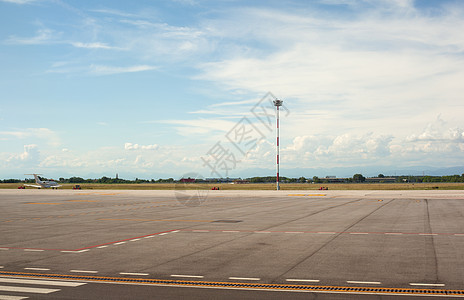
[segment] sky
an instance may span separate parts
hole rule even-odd
[[[118,173],[120,178],[180,178],[192,172],[204,177],[241,177],[274,175],[276,156],[275,108],[271,100],[282,99],[284,105],[280,110],[280,176],[345,176],[359,172],[369,175],[409,168],[424,169],[464,166],[464,2],[456,0],[321,0],[307,1],[285,0],[274,1],[208,0],[144,0],[132,1],[110,0],[0,0],[0,178],[25,178],[24,173],[40,173],[53,178],[76,176],[87,178],[113,177]],[[333,170],[334,174],[323,174],[321,170]]]

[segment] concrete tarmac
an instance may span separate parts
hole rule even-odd
[[[15,277],[50,278],[81,281],[123,283],[127,279],[133,284],[151,284],[141,287],[140,293],[147,293],[147,300],[154,290],[185,290],[163,288],[158,285],[217,288],[222,297],[228,288],[237,288],[251,293],[250,298],[270,298],[265,294],[274,289],[290,297],[297,291],[320,292],[348,293],[337,299],[346,299],[348,295],[375,295],[379,297],[392,297],[397,294],[404,295],[428,295],[434,291],[445,296],[448,291],[458,291],[446,297],[464,295],[464,191],[186,191],[28,190],[0,190],[0,276]],[[210,289],[198,289],[199,297],[212,298],[215,292]],[[86,286],[73,288],[65,293],[92,289]],[[317,294],[321,297],[334,297],[339,294]],[[175,298],[184,292],[170,292]],[[115,296],[126,299],[122,291]],[[77,293],[75,300],[83,296]],[[124,286],[128,291],[135,288]]]

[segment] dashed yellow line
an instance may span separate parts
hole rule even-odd
[[[67,200],[65,201],[72,202],[100,202],[97,200]]]
[[[107,218],[103,218],[98,220],[111,221],[142,221],[161,222],[200,222],[209,223],[214,221],[212,220],[183,220],[165,219],[127,219]]]
[[[43,203],[38,202],[36,203],[24,203],[27,204],[42,205],[60,205],[65,203],[56,203],[42,202]]]
[[[286,196],[310,196],[308,197],[312,196],[316,196],[317,197],[322,196],[326,196],[326,194],[289,194]]]

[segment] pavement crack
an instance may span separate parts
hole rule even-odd
[[[286,273],[287,274],[294,269],[299,265],[312,257],[324,248],[341,235],[368,217],[393,201],[395,199],[392,199],[373,210],[373,211],[357,220],[348,226],[343,230],[331,236],[326,243],[323,244],[311,253],[303,258],[301,259],[291,267],[289,268],[284,272],[274,278],[271,282],[273,283],[278,282],[283,278],[285,278]],[[353,202],[357,202],[355,201],[350,201]]]
[[[438,262],[435,244],[434,241],[435,241],[434,236],[428,235],[430,236],[424,236],[424,245],[425,259],[424,263],[425,267],[425,278],[426,282],[438,282]],[[431,235],[432,231],[430,217],[429,200],[424,198],[425,205],[424,212],[424,232]]]

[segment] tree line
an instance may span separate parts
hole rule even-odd
[[[387,182],[406,183],[436,183],[440,182],[451,183],[455,183],[464,182],[464,174],[460,175],[432,176],[389,176],[387,177],[382,174],[380,174],[375,178],[377,182]],[[172,178],[162,179],[140,179],[130,180],[118,178],[112,178],[104,176],[98,179],[85,179],[81,177],[60,178],[56,181],[60,183],[78,184],[85,183],[114,184],[129,184],[152,183],[177,183],[181,181]],[[361,174],[355,174],[351,177],[345,178],[335,178],[331,177],[321,178],[314,176],[311,178],[299,177],[295,178],[285,177],[279,177],[279,181],[282,183],[331,183],[335,182],[344,183],[360,183],[369,182],[371,178],[367,178]],[[250,183],[272,183],[276,182],[276,176],[265,176],[263,177],[253,177],[241,179]],[[222,178],[218,179],[199,179],[194,182],[201,183],[211,183],[232,182],[235,180],[231,178]],[[35,183],[34,179],[5,179],[0,181],[0,183]],[[42,180],[50,180],[46,178],[38,177]]]

